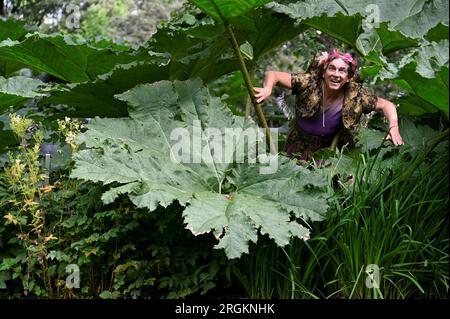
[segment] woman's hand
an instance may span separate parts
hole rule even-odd
[[[259,88],[255,87],[254,89],[256,93],[255,96],[257,100],[258,103],[264,102],[272,93],[272,89],[271,88],[266,86],[267,87]]]
[[[403,145],[404,143],[400,134],[398,126],[394,126],[392,127],[391,127],[389,132],[385,139],[390,140],[392,141],[394,145],[399,146],[399,145]]]
[[[375,111],[382,111],[389,122],[389,132],[385,138],[387,140],[391,140],[395,146],[403,145],[404,143],[400,134],[398,124],[398,118],[397,114],[396,107],[393,103],[388,100],[378,97],[376,106]]]
[[[264,88],[254,88],[256,98],[258,103],[264,102],[272,94],[272,90],[274,86],[279,86],[285,88],[291,89],[291,75],[290,73],[275,71],[266,71],[263,83]]]

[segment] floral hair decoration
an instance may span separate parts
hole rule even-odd
[[[337,49],[332,49],[331,51],[327,52],[322,52],[320,56],[318,56],[316,60],[317,60],[319,66],[321,66],[325,68],[331,61],[335,59],[340,58],[344,61],[350,66],[350,70],[352,74],[356,73],[358,65],[358,63],[356,59],[354,59],[350,53],[342,53]]]

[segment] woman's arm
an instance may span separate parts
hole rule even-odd
[[[393,103],[388,100],[378,97],[376,106],[375,110],[379,112],[383,112],[384,116],[388,119],[389,123],[389,135],[385,138],[392,141],[394,145],[400,145],[404,144],[401,136],[399,131],[397,111],[396,112],[396,107]]]
[[[291,89],[291,75],[290,73],[275,71],[267,71],[265,74],[265,78],[263,82],[264,88],[254,88],[255,92],[256,92],[255,97],[257,98],[257,102],[260,103],[264,101],[272,94],[272,90],[274,86],[279,86],[284,88]]]

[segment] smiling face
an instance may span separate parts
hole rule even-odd
[[[340,58],[335,58],[337,59],[332,60],[325,69],[323,75],[325,87],[330,90],[335,91],[342,89],[345,84],[349,82],[350,78],[349,77],[349,65],[345,61]]]

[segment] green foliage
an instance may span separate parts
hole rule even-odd
[[[37,79],[34,79],[21,76],[6,78],[0,76],[0,112],[2,112],[6,109],[11,106],[19,105],[25,101],[25,100],[45,95],[36,91],[44,86],[44,83]]]
[[[10,278],[19,278],[22,283],[25,295],[31,293],[41,297],[44,293],[49,284],[48,277],[51,271],[45,259],[47,252],[47,243],[53,239],[53,235],[45,229],[45,213],[40,204],[46,200],[47,194],[53,187],[41,184],[45,178],[39,164],[39,158],[40,148],[44,138],[40,131],[35,132],[32,138],[27,141],[26,134],[33,121],[19,117],[11,114],[11,127],[18,140],[21,144],[19,148],[20,152],[16,154],[9,153],[9,165],[5,168],[3,184],[7,191],[2,194],[6,199],[0,198],[1,206],[5,211],[2,222],[2,232],[11,226],[17,229],[15,238],[9,238],[8,243],[16,244],[14,257],[2,256],[3,261],[0,270]],[[36,264],[39,269],[36,274],[30,275],[30,271]],[[36,277],[41,277],[42,286],[36,284]]]
[[[102,39],[87,41],[78,36],[46,35],[34,32],[17,20],[0,20],[0,111],[23,107],[19,112],[39,118],[53,119],[67,115],[90,118],[97,115],[111,119],[93,119],[79,142],[85,144],[76,156],[77,165],[73,175],[90,181],[86,182],[68,178],[73,164],[63,160],[62,152],[76,151],[73,133],[82,127],[60,126],[59,152],[50,161],[65,163],[62,170],[50,173],[40,154],[40,144],[54,142],[51,131],[37,130],[32,122],[16,116],[11,126],[0,113],[0,147],[15,145],[0,174],[0,297],[179,298],[207,293],[229,281],[221,274],[232,264],[224,258],[242,257],[234,264],[234,272],[251,297],[312,298],[320,297],[371,298],[448,297],[448,229],[446,225],[448,208],[448,132],[437,134],[428,127],[402,120],[400,127],[407,145],[397,149],[382,141],[384,131],[367,130],[358,135],[359,151],[327,159],[321,169],[299,167],[283,157],[271,157],[279,162],[276,173],[260,175],[261,163],[220,163],[214,159],[213,128],[257,128],[252,122],[232,115],[221,101],[210,96],[200,82],[154,82],[200,78],[206,83],[214,82],[215,90],[236,102],[243,81],[239,76],[223,77],[239,69],[215,5],[232,26],[249,69],[258,76],[261,60],[283,44],[309,29],[323,31],[361,54],[364,61],[363,76],[377,81],[392,80],[408,93],[398,100],[400,114],[439,113],[448,121],[448,3],[442,0],[378,1],[280,1],[193,1],[202,11],[185,8],[176,18],[160,26],[156,34],[137,50]],[[172,128],[184,128],[191,133],[196,129],[204,135],[201,145],[210,161],[195,163],[171,162]],[[365,288],[365,265],[378,263],[383,276],[379,290]],[[77,264],[81,271],[81,290],[66,287],[68,264]],[[98,6],[91,9],[94,18],[81,23],[113,26],[118,20],[102,23],[108,13]],[[18,12],[29,14],[31,9],[47,5],[50,11],[62,4],[57,1],[25,2]],[[329,179],[328,193],[337,196],[328,220],[319,223],[328,207],[325,198],[325,178]],[[311,51],[322,50],[307,42],[298,55],[302,68],[310,60]],[[23,67],[48,74],[40,80],[24,77]],[[140,27],[146,20],[136,17],[128,21]],[[314,232],[310,235],[305,223],[310,223]],[[178,146],[187,146],[187,140],[180,139]],[[36,15],[46,14],[49,10],[37,10]],[[192,155],[202,153],[194,147]]]
[[[448,40],[444,40],[438,43],[433,43],[428,47],[424,47],[418,53],[417,57],[420,62],[414,61],[410,62],[399,70],[399,78],[395,81],[407,90],[410,94],[419,98],[430,104],[442,113],[448,121],[449,116],[448,103],[449,99],[448,94],[448,79],[449,75],[448,62]],[[426,103],[417,103],[420,106]]]
[[[27,55],[15,66],[19,61],[17,58],[29,45],[30,39],[20,39],[20,43],[5,43],[4,51],[5,67],[19,69],[27,65],[37,70],[48,72],[52,75],[71,82],[85,82],[77,85],[56,85],[48,92],[50,96],[40,101],[40,105],[59,104],[70,106],[60,115],[91,117],[97,115],[115,117],[127,115],[124,103],[113,98],[113,95],[127,90],[140,83],[151,83],[155,81],[167,79],[185,79],[199,76],[209,81],[237,69],[237,63],[232,56],[223,54],[229,44],[222,25],[207,19],[197,21],[195,16],[187,14],[159,30],[149,43],[148,49],[165,55],[172,54],[169,66],[160,63],[168,63],[163,59],[152,54],[148,55],[144,50],[131,51],[113,46],[104,47],[103,43],[87,42],[77,37],[69,37],[53,36],[33,35],[36,42],[32,46],[46,47],[56,44],[64,51],[72,51],[62,61],[58,55],[47,60],[48,55],[42,56],[41,51],[27,51]],[[242,21],[237,31],[238,40],[244,43],[249,35],[249,43],[253,46],[255,62],[264,53],[298,33],[302,27],[296,28],[289,19],[281,19],[265,11],[263,15],[251,12]],[[85,62],[86,66],[80,65],[74,68],[74,62],[79,59]],[[111,56],[106,60],[98,60],[104,56]],[[95,56],[95,68],[90,62]],[[269,20],[271,28],[264,27]],[[97,77],[104,72],[103,76]]]
[[[23,21],[10,19],[4,20],[5,19],[0,19],[0,42],[8,39],[13,41],[21,39],[30,31],[25,27],[25,22]]]
[[[418,1],[414,0],[406,1],[338,1],[331,0],[323,2],[319,7],[315,1],[298,2],[286,5],[275,3],[267,5],[275,10],[342,41],[361,54],[367,63],[361,73],[364,76],[372,76],[376,79],[395,79],[396,83],[406,90],[416,103],[410,112],[416,114],[423,114],[431,104],[434,112],[440,111],[448,120],[448,47],[448,37],[438,43],[430,42],[426,39],[442,39],[444,30],[448,28],[448,3],[442,0],[428,1]],[[385,56],[399,50],[409,50],[404,59],[396,63],[389,62]],[[410,102],[403,104],[402,111],[409,114]]]
[[[219,21],[221,16],[227,19],[239,16],[258,7],[270,2],[270,0],[238,0],[234,1],[218,0],[189,0],[194,4],[209,15],[213,17],[215,20]]]
[[[343,41],[365,56],[366,66],[362,73],[382,80],[386,78],[395,79],[406,90],[416,104],[411,111],[415,114],[429,110],[440,111],[448,117],[445,107],[448,103],[446,76],[448,72],[448,61],[432,54],[434,49],[445,51],[445,44],[428,43],[426,39],[440,39],[448,22],[444,13],[449,10],[446,2],[438,1],[425,2],[409,1],[400,5],[396,1],[369,3],[365,1],[330,1],[321,6],[309,1],[287,5],[272,3],[262,8],[255,8],[264,2],[247,3],[242,6],[234,2],[217,2],[230,20],[240,45],[244,44],[253,50],[253,59],[248,61],[250,70],[256,64],[261,56],[310,27],[315,28]],[[124,116],[124,104],[113,99],[113,95],[130,88],[137,84],[165,79],[178,80],[199,77],[208,82],[238,69],[238,65],[231,52],[223,24],[191,10],[181,14],[169,23],[161,27],[148,43],[148,50],[171,56],[168,65],[138,73],[139,77],[135,79],[135,72],[150,63],[162,63],[143,49],[133,51],[128,49],[106,48],[98,43],[88,43],[76,37],[46,36],[39,34],[24,36],[24,27],[17,23],[11,31],[11,40],[4,41],[0,46],[5,75],[26,65],[38,70],[47,72],[63,80],[74,82],[89,81],[81,85],[54,87],[51,98],[41,103],[63,103],[77,108],[69,113],[72,117],[80,109],[79,116],[109,115]],[[403,49],[410,49],[418,45],[425,48],[411,52],[412,59],[399,65],[391,64],[378,50],[386,54]],[[107,76],[101,79],[96,77],[117,69],[116,75],[120,74],[121,87],[110,87]],[[429,18],[420,31],[412,27],[411,20]],[[376,11],[366,10],[368,5],[378,5],[379,21],[369,21]],[[49,48],[55,45],[59,48],[58,52],[67,52],[64,58],[56,52],[54,57],[41,52],[55,52]],[[213,3],[206,1],[198,4],[210,14]],[[403,105],[406,113],[411,107],[411,98]],[[427,61],[437,58],[439,67]],[[432,92],[426,90],[431,87],[436,87]],[[29,50],[30,46],[40,49]],[[125,68],[120,64],[129,64]],[[95,67],[91,62],[95,59]]]
[[[397,152],[386,153],[373,131],[365,132],[360,141],[369,139],[378,140],[378,146],[368,146],[366,154],[361,154],[346,167],[344,158],[337,158],[340,165],[336,165],[330,179],[330,190],[334,195],[332,204],[325,221],[312,225],[315,231],[311,239],[305,242],[294,238],[287,247],[280,248],[268,241],[261,240],[250,248],[251,254],[244,256],[231,268],[237,279],[251,298],[372,298],[376,299],[445,298],[448,294],[448,177],[448,141],[442,142],[426,159],[409,179],[403,179],[403,172],[410,167],[430,141],[437,137],[437,132],[426,126],[417,126],[408,122],[403,124],[407,146]],[[378,287],[372,288],[366,286],[369,276],[368,266],[376,264],[379,268]],[[328,171],[326,166],[318,171]],[[389,157],[400,159],[395,161]]]
[[[108,37],[112,34],[112,30],[110,26],[110,21],[111,17],[123,17],[129,14],[128,12],[132,5],[133,1],[131,0],[126,0],[108,1],[100,0],[90,5],[83,17],[81,27],[83,35],[89,38],[94,38],[99,36]]]
[[[323,1],[319,6],[315,1],[310,0],[285,5],[274,2],[268,5],[276,11],[286,14],[292,18],[312,26],[348,44],[364,56],[372,50],[365,50],[370,46],[374,49],[381,49],[385,54],[405,47],[403,41],[409,41],[409,47],[414,43],[413,39],[419,39],[426,36],[428,32],[442,22],[446,23],[448,29],[448,2],[441,0],[430,1],[414,0],[403,1],[399,0],[392,1],[382,0],[375,1],[353,0],[336,1],[332,0]],[[394,46],[393,38],[399,47]],[[331,22],[335,22],[334,27]]]
[[[76,164],[72,177],[110,184],[116,182],[122,185],[111,189],[102,196],[105,203],[110,203],[120,194],[128,193],[133,203],[139,207],[147,207],[151,212],[159,205],[166,207],[176,199],[183,206],[187,206],[183,214],[188,228],[196,235],[212,231],[219,240],[217,248],[224,248],[228,257],[235,258],[247,251],[248,241],[256,241],[258,230],[274,239],[278,245],[284,246],[293,235],[307,240],[309,231],[290,218],[289,212],[293,212],[297,218],[319,220],[327,207],[324,195],[317,188],[324,185],[324,181],[313,173],[296,166],[294,162],[278,157],[268,157],[270,161],[278,166],[272,171],[261,175],[261,170],[268,169],[261,160],[258,164],[234,164],[257,159],[253,155],[259,139],[256,135],[257,127],[241,118],[233,116],[220,100],[209,95],[199,81],[193,82],[161,82],[153,85],[139,86],[117,97],[129,103],[130,119],[95,119],[88,126],[88,131],[80,137],[79,143],[84,143],[88,149],[80,151],[75,158]],[[181,128],[187,132],[187,136],[172,136]],[[174,157],[178,151],[184,152],[181,158]],[[246,133],[249,141],[244,145]],[[221,130],[219,135],[213,130]]]
[[[443,159],[447,156],[445,153],[436,157],[417,171],[413,180],[403,180],[400,175],[407,162],[395,167],[392,175],[385,169],[373,175],[371,170],[376,159],[366,159],[367,164],[358,165],[350,200],[336,205],[336,216],[331,218],[335,223],[336,227],[331,238],[336,244],[337,250],[332,254],[330,269],[337,276],[326,284],[334,289],[332,295],[339,295],[348,298],[409,298],[417,296],[440,298],[448,293],[448,276],[444,270],[448,261],[448,230],[445,213],[448,202],[445,194],[448,190],[448,168]],[[368,264],[377,264],[380,268],[379,289],[369,289],[365,284],[367,276],[364,272]]]
[[[426,113],[434,113],[438,111],[448,119],[448,64],[449,60],[448,55],[448,40],[442,40],[437,43],[433,42],[422,46],[406,55],[397,63],[388,63],[386,60],[375,53],[370,54],[368,58],[372,64],[365,72],[376,74],[376,77],[381,80],[389,79],[393,80],[409,94],[400,98],[396,101],[400,104],[399,112],[415,115],[420,115]]]
[[[100,198],[102,191],[100,186],[90,183],[77,183],[62,177],[47,195],[48,202],[40,203],[46,213],[46,230],[54,235],[44,244],[46,252],[42,258],[35,257],[35,243],[25,244],[23,239],[17,240],[17,226],[5,225],[5,218],[0,229],[2,236],[0,261],[4,290],[0,292],[1,297],[22,297],[24,293],[32,297],[73,298],[103,298],[107,296],[117,298],[178,298],[195,295],[205,294],[215,287],[219,279],[226,280],[219,272],[226,267],[224,256],[210,251],[211,238],[194,238],[190,232],[183,229],[180,207],[174,205],[166,209],[159,209],[150,216],[146,211],[134,209],[125,199],[113,207],[102,207]],[[65,268],[70,264],[76,264],[80,269],[80,289],[71,289],[66,286],[67,273]],[[4,205],[9,197],[3,197],[2,208],[9,209],[10,205]]]
[[[151,214],[144,210],[136,209],[125,197],[116,205],[104,206],[101,201],[103,189],[100,185],[68,179],[66,170],[53,173],[48,183],[44,181],[49,172],[39,156],[42,134],[39,130],[31,138],[27,133],[32,121],[13,115],[11,126],[23,145],[17,152],[11,153],[10,162],[0,174],[0,204],[2,215],[0,222],[0,288],[0,298],[23,297],[80,298],[105,297],[126,298],[177,298],[206,293],[215,287],[218,278],[222,279],[220,270],[226,267],[224,254],[212,252],[208,249],[213,241],[210,237],[194,238],[191,233],[183,228],[180,206],[174,204],[165,209],[159,208]],[[80,270],[80,289],[70,287],[65,284],[68,277],[67,267],[75,264]],[[60,125],[66,138],[71,136],[73,129],[77,130],[76,123],[64,120]]]
[[[9,0],[7,1],[2,1],[3,8],[0,8],[0,13],[7,17],[11,17],[18,18],[20,17],[30,23],[39,24],[43,22],[45,17],[49,14],[55,13],[59,8],[63,8],[67,2],[60,0]]]
[[[227,34],[223,24],[194,11],[188,11],[160,27],[157,33],[149,40],[149,48],[153,51],[163,53],[170,53],[171,59],[169,66],[172,80],[185,80],[191,78],[199,77],[206,82],[214,80],[239,68],[238,63],[233,54]],[[261,56],[304,30],[305,26],[295,26],[293,20],[281,18],[268,10],[261,9],[252,11],[231,20],[237,40],[240,45],[247,43],[247,47],[252,47],[254,59],[250,61],[250,65],[255,64]]]
[[[70,84],[66,86],[60,86],[54,90],[50,96],[41,101],[42,104],[65,105],[69,107],[58,113],[54,116],[87,117],[99,116],[110,117],[119,117],[127,115],[126,103],[115,99],[113,95],[121,93],[141,83],[150,83],[161,80],[167,80],[169,71],[168,67],[160,65],[157,60],[149,62],[133,62],[129,64],[121,65],[116,66],[112,71],[96,79],[95,81],[76,84]]]
[[[350,190],[358,167],[362,160],[365,164],[365,156],[369,156],[372,161],[370,168],[371,178],[375,178],[385,170],[390,170],[396,167],[404,165],[408,167],[405,163],[412,165],[412,159],[417,157],[426,150],[441,133],[439,133],[427,125],[416,124],[406,116],[399,120],[403,139],[405,144],[400,147],[394,147],[390,141],[384,140],[387,134],[388,128],[385,123],[382,127],[376,129],[372,128],[361,129],[355,137],[356,143],[356,149],[344,154],[345,149],[334,152],[322,152],[323,156],[318,152],[317,159],[324,159],[324,164],[319,171],[331,182],[333,176],[337,175],[340,179],[340,185]],[[427,156],[435,156],[436,153],[445,152],[445,145],[449,143],[445,139],[441,139],[435,146]],[[422,166],[426,164],[421,163]]]
[[[149,60],[150,56],[142,54],[140,56],[138,51],[133,53],[124,51],[116,52],[111,49],[99,48],[87,43],[83,38],[74,36],[48,35],[37,33],[29,34],[21,41],[14,41],[6,40],[0,43],[0,64],[7,63],[19,63],[37,71],[45,72],[62,80],[70,82],[81,82],[93,80],[99,75],[109,72],[116,64],[124,64],[139,60]]]

